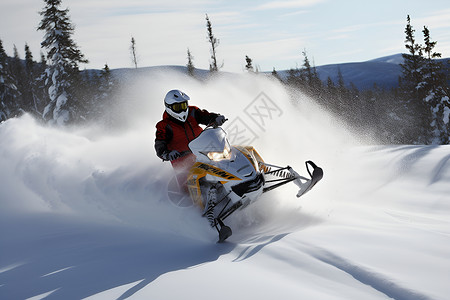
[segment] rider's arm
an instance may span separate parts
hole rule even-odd
[[[157,131],[156,130],[155,148],[157,156],[164,160],[164,154],[170,151],[169,150],[166,145],[169,143],[173,136],[173,132],[169,124],[168,124],[164,122],[160,122],[156,125]]]
[[[207,125],[211,125],[211,123],[213,123],[219,114],[213,113],[211,113],[206,110],[200,109],[197,107],[193,107],[194,111],[195,109],[194,114],[195,118],[199,124]]]

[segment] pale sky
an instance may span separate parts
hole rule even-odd
[[[450,58],[450,0],[379,0],[375,1],[347,0],[336,1],[326,0],[243,1],[229,0],[214,1],[210,0],[62,0],[62,8],[69,8],[70,19],[75,26],[75,41],[90,62],[80,65],[80,69],[103,68],[106,62],[112,69],[133,66],[130,53],[131,37],[135,38],[140,67],[162,65],[187,65],[187,47],[193,55],[195,67],[208,69],[210,52],[206,36],[205,12],[209,15],[213,28],[213,34],[221,41],[217,51],[218,62],[224,63],[222,71],[243,72],[247,54],[262,71],[281,70],[301,66],[303,61],[302,52],[305,48],[309,58],[317,66],[326,64],[363,61],[407,51],[404,47],[406,16],[410,14],[417,41],[423,43],[422,28],[428,26],[433,40],[438,42],[435,50]],[[13,55],[13,44],[17,46],[20,56],[24,59],[24,44],[28,43],[35,59],[40,60],[40,44],[44,33],[36,30],[42,17],[37,13],[44,8],[44,0],[0,0],[0,38],[8,55]]]

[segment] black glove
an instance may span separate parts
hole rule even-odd
[[[214,122],[215,126],[220,126],[224,124],[227,119],[226,120],[225,116],[222,115],[218,115],[215,120]]]
[[[171,150],[173,151],[169,151],[163,154],[163,159],[165,160],[172,161],[180,157],[182,155],[176,150]]]

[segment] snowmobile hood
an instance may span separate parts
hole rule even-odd
[[[219,127],[217,128],[208,128],[203,131],[197,138],[190,142],[188,146],[194,155],[199,158],[204,157],[210,152],[223,152],[226,147],[231,148],[227,139],[225,131]]]

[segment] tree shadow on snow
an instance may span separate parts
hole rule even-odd
[[[397,171],[394,177],[398,177],[410,171],[414,165],[427,155],[431,154],[432,151],[437,149],[442,146],[436,145],[421,145],[417,146],[411,145],[406,146],[400,146],[390,149],[391,153],[400,152],[403,154],[405,150],[414,150],[409,153],[403,156],[399,161],[397,165]],[[444,175],[443,174],[446,169],[447,165],[450,160],[450,155],[446,155],[439,160],[433,168],[430,179],[429,186],[443,179]]]

